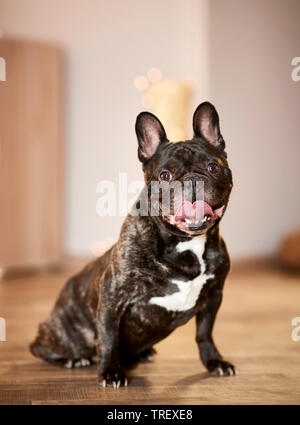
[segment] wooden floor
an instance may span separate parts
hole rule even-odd
[[[31,356],[27,347],[35,334],[38,322],[47,315],[68,273],[44,274],[0,281],[0,316],[5,318],[7,323],[7,342],[0,342],[0,404],[187,404],[275,404],[300,404],[300,342],[294,342],[291,338],[292,327],[291,322],[293,318],[300,315],[300,281],[297,277],[282,274],[278,271],[265,269],[231,273],[226,285],[223,304],[218,316],[214,334],[217,345],[225,358],[233,362],[241,372],[235,377],[213,377],[208,374],[198,359],[197,347],[194,341],[195,326],[193,320],[179,329],[157,346],[158,353],[153,363],[140,365],[131,371],[129,387],[115,390],[111,388],[101,388],[96,385],[96,366],[74,370],[55,368]]]

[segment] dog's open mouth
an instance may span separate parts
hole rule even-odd
[[[219,204],[212,208],[209,204],[204,201],[197,200],[192,204],[191,202],[184,200],[178,208],[175,214],[170,216],[166,217],[168,222],[173,225],[184,231],[202,231],[206,229],[212,225],[215,220],[222,217],[224,211],[225,205],[223,204]]]

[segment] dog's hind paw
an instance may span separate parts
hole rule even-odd
[[[90,366],[92,362],[91,361],[90,359],[82,358],[81,359],[77,359],[73,360],[70,359],[65,362],[64,367],[69,369],[74,368],[78,368]]]

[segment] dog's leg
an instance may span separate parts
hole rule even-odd
[[[127,376],[121,368],[119,354],[119,332],[120,318],[116,317],[115,311],[112,311],[107,308],[101,308],[97,316],[97,353],[99,358],[98,377],[98,384],[104,387],[109,386],[116,388],[123,386],[127,386],[128,382]]]
[[[224,360],[218,351],[213,341],[212,334],[213,327],[217,312],[220,306],[222,299],[222,291],[218,288],[210,297],[208,304],[204,312],[199,313],[196,317],[197,329],[196,340],[200,353],[200,357],[204,365],[210,373],[219,376],[229,376],[237,374],[236,368],[230,363]]]
[[[38,334],[36,338],[30,345],[30,350],[33,355],[42,359],[50,363],[50,364],[63,367],[68,360],[73,358],[72,351],[69,347],[62,343],[62,340],[53,329],[50,323],[43,322],[39,325]]]
[[[81,350],[77,352],[73,352],[77,344],[72,342],[71,338],[67,339],[67,333],[62,332],[63,327],[61,322],[56,321],[56,324],[60,323],[60,326],[56,330],[54,324],[44,322],[39,325],[39,329],[37,337],[30,345],[30,350],[33,355],[42,359],[55,366],[70,368],[76,368],[85,367],[90,365],[95,362],[92,357],[92,349]]]

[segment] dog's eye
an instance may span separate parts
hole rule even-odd
[[[160,180],[167,181],[169,181],[171,179],[171,175],[169,171],[165,170],[161,172],[159,176]]]
[[[219,168],[219,166],[218,165],[214,163],[209,163],[211,164],[208,164],[207,168],[210,173],[214,174],[218,172]]]

